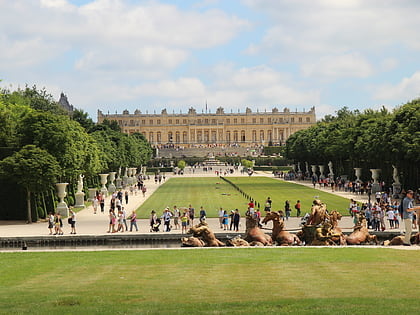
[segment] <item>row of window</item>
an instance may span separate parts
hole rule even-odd
[[[223,132],[219,131],[218,133],[215,131],[199,131],[195,134],[191,133],[189,138],[187,131],[181,132],[167,132],[167,139],[162,139],[162,132],[149,132],[148,135],[143,131],[144,136],[148,139],[150,143],[160,143],[164,142],[173,143],[189,143],[216,142],[230,141],[239,142],[244,142],[251,139],[246,139],[246,134],[244,130],[240,131],[228,131],[225,133],[225,137],[223,137]],[[253,142],[262,141],[272,141],[272,130],[267,131],[261,130],[258,133],[255,129],[252,132],[251,138]],[[283,139],[283,135],[280,133],[280,139]]]
[[[195,122],[198,124],[212,124],[214,125],[218,123],[217,119],[199,119]],[[146,125],[147,121],[149,125],[154,125],[156,122],[156,125],[161,125],[161,120],[157,119],[156,121],[152,119],[148,120],[141,120],[141,125]],[[259,123],[262,124],[266,123],[271,124],[273,119],[269,117],[265,121],[265,118],[259,118]],[[171,120],[173,119],[168,119],[168,124],[171,125],[173,124],[178,125],[181,123],[180,119]],[[238,124],[239,119],[235,118],[233,119],[227,118],[225,122],[227,124],[231,124],[231,120],[234,124]],[[139,126],[139,120],[130,120],[129,123],[130,126]],[[274,122],[282,123],[285,122],[283,118],[280,118]],[[297,122],[302,123],[304,118],[299,116]],[[291,117],[289,122],[294,123],[295,121],[295,117]],[[257,123],[257,118],[252,118],[252,123],[255,124]],[[241,124],[245,124],[245,118],[241,118],[240,121]],[[311,121],[310,117],[306,117],[306,123],[312,122]],[[183,119],[181,124],[187,124],[187,119]],[[117,122],[122,126],[124,122],[122,119]],[[127,125],[127,123],[124,124]]]

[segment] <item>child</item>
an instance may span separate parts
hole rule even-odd
[[[188,222],[188,216],[186,212],[184,212],[181,218],[182,234],[186,233],[187,226]]]

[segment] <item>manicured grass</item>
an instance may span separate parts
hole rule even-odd
[[[238,208],[243,215],[247,208],[248,200],[243,197],[239,192],[230,185],[217,177],[204,177],[200,178],[194,177],[179,178],[171,178],[166,183],[162,184],[154,194],[148,198],[145,202],[137,211],[141,218],[147,218],[151,210],[155,210],[159,215],[166,206],[172,208],[175,204],[179,207],[187,207],[191,203],[196,211],[196,217],[201,205],[207,212],[207,217],[217,217],[217,211],[221,206],[226,210],[230,210]],[[296,211],[293,207],[297,200],[301,200],[302,210],[302,214],[309,211],[315,196],[317,196],[324,202],[325,202],[330,210],[337,209],[344,215],[348,214],[349,200],[341,197],[293,183],[276,180],[271,178],[270,177],[226,177],[231,181],[236,184],[244,191],[260,203],[261,210],[263,210],[266,198],[270,196],[273,201],[273,210],[277,210],[284,209],[284,203],[286,199],[291,201],[292,216],[296,215]]]
[[[218,249],[135,251],[19,253],[0,253],[1,264],[0,269],[0,314],[261,314],[278,313],[301,314],[417,314],[420,307],[418,288],[420,250],[409,250],[354,248],[241,248],[222,248]]]
[[[330,210],[337,210],[344,215],[348,215],[348,208],[351,200],[322,191],[289,182],[266,177],[254,177],[233,177],[228,179],[254,198],[260,205],[261,209],[263,209],[267,197],[272,197],[272,210],[284,210],[284,205],[286,200],[290,201],[293,216],[297,215],[294,206],[297,200],[300,200],[302,205],[301,209],[302,213],[309,212],[313,201],[316,198],[327,204],[327,208]]]
[[[247,201],[241,194],[230,185],[217,177],[204,177],[200,178],[196,177],[191,178],[187,177],[182,177],[178,178],[171,178],[159,187],[157,191],[152,194],[137,210],[138,215],[142,218],[148,218],[151,210],[155,210],[159,215],[166,206],[172,209],[174,205],[181,207],[188,207],[190,203],[195,209],[195,215],[198,217],[200,206],[203,206],[207,213],[207,217],[217,217],[217,210],[221,207],[227,210],[238,208],[241,209],[246,209]]]

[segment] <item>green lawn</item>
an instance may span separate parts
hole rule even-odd
[[[348,215],[348,208],[351,200],[322,191],[289,182],[266,177],[254,177],[233,177],[228,179],[254,198],[260,203],[261,209],[263,209],[266,198],[271,196],[273,210],[284,210],[284,204],[286,200],[290,201],[293,216],[297,214],[294,206],[297,200],[300,200],[302,205],[302,213],[309,212],[313,201],[315,197],[326,203],[329,210],[337,210],[344,215]]]
[[[245,213],[249,201],[242,196],[239,192],[230,185],[217,177],[203,177],[201,178],[181,177],[169,179],[166,183],[162,184],[155,193],[146,200],[144,204],[139,207],[138,213],[141,218],[145,218],[149,216],[151,210],[156,210],[159,214],[167,206],[171,208],[175,205],[179,207],[187,207],[191,203],[196,210],[198,216],[198,211],[201,205],[206,209],[208,217],[217,217],[217,210],[221,207],[227,210],[238,208],[241,213]],[[349,200],[341,197],[293,183],[281,181],[265,177],[227,177],[249,195],[259,202],[262,210],[267,197],[270,196],[273,201],[273,210],[284,209],[284,203],[286,199],[291,201],[292,215],[296,215],[296,211],[294,205],[298,199],[301,200],[302,208],[302,213],[309,212],[315,196],[319,196],[322,201],[325,202],[330,210],[335,209],[339,210],[343,214],[348,214]]]
[[[409,250],[354,248],[255,248],[249,249],[233,248],[219,249],[116,251],[93,252],[0,253],[1,264],[0,269],[0,314],[262,314],[277,313],[300,314],[418,314],[420,303],[418,296],[420,270],[418,266],[420,250]]]

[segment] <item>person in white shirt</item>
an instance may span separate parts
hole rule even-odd
[[[220,228],[223,229],[223,222],[224,216],[224,212],[223,208],[220,208],[219,212],[218,210],[218,214],[219,220]]]
[[[391,229],[395,228],[394,227],[394,222],[395,218],[394,211],[389,207],[387,212],[386,213],[389,223]]]

